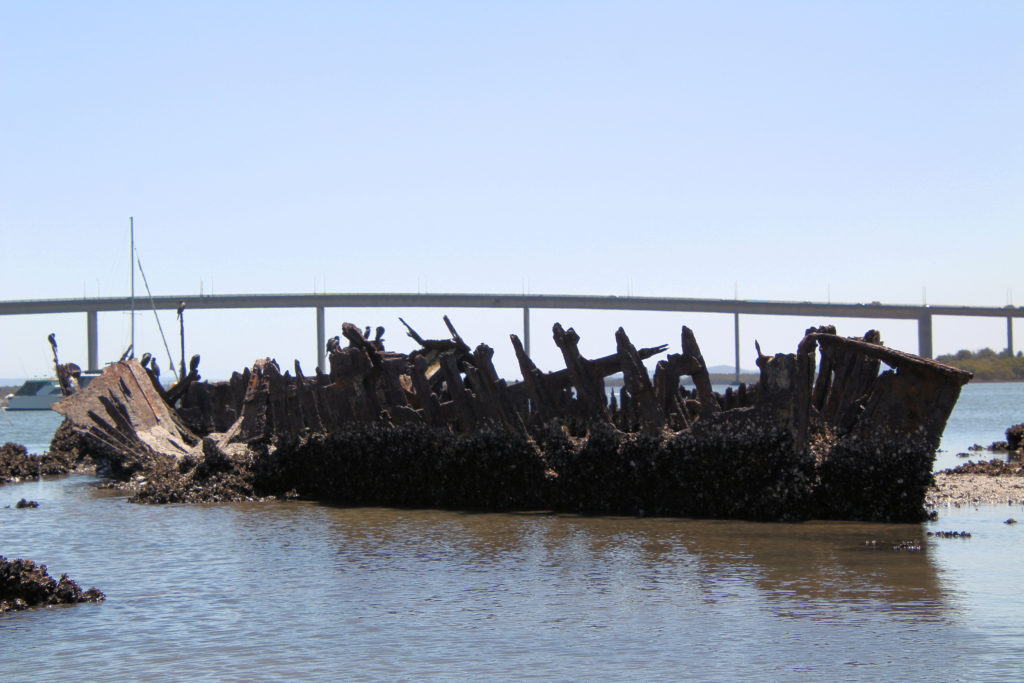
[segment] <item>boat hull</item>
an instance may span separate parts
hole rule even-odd
[[[26,381],[15,393],[8,395],[6,411],[48,410],[56,403],[63,398],[59,383],[56,379],[38,379]]]

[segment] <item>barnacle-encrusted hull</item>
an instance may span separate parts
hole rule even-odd
[[[682,352],[659,361],[652,380],[642,362],[667,348],[636,349],[620,327],[615,354],[591,361],[578,353],[576,332],[554,325],[553,336],[565,359],[565,370],[541,373],[512,336],[524,381],[509,384],[497,377],[486,344],[471,351],[446,318],[452,339],[427,341],[409,329],[423,349],[408,355],[384,352],[381,327],[373,342],[351,324],[343,326],[348,348],[337,337],[328,344],[331,371],[306,379],[296,362],[294,377],[267,358],[223,383],[199,383],[195,369],[176,409],[144,384],[147,377],[158,387],[154,373],[136,361],[124,361],[57,406],[97,460],[129,482],[137,499],[150,502],[222,500],[295,495],[340,503],[490,509],[555,509],[589,513],[666,515],[783,520],[814,517],[898,521],[922,520],[925,496],[940,435],[969,373],[882,346],[876,332],[857,339],[838,337],[832,328],[810,329],[794,354],[759,355],[761,378],[756,386],[715,394],[693,332],[683,327]],[[604,378],[621,371],[625,383],[618,395],[606,392]],[[679,384],[682,376],[692,377],[694,389],[688,392]]]

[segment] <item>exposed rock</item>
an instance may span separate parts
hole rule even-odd
[[[48,475],[64,474],[76,468],[77,462],[74,454],[52,452],[41,455],[30,455],[24,446],[12,442],[8,442],[0,446],[0,485],[8,482]]]
[[[971,538],[971,533],[966,531],[939,531],[933,532],[929,531],[926,536],[941,538]]]
[[[1014,452],[1024,448],[1024,423],[1012,426],[1006,430],[1007,444],[1007,451]]]
[[[94,587],[83,591],[79,585],[64,573],[58,581],[48,575],[46,565],[36,565],[32,560],[18,559],[10,561],[0,555],[0,613],[10,611],[26,609],[33,606],[67,604],[86,602],[99,602],[105,600],[105,595]]]

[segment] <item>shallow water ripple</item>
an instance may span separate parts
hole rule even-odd
[[[787,679],[996,679],[1024,669],[1014,585],[1022,534],[993,514],[966,512],[951,522],[972,532],[971,540],[926,538],[930,525],[780,524],[329,507],[301,502],[260,505],[138,507],[93,486],[91,479],[79,476],[0,487],[0,552],[10,557],[30,557],[108,594],[105,603],[0,616],[0,680],[80,680],[85,676],[114,680],[380,680]],[[3,509],[23,496],[41,502],[36,510]],[[891,545],[908,540],[922,544],[920,552],[894,551]]]

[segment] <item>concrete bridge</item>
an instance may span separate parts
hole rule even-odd
[[[1007,348],[1013,353],[1013,319],[1024,317],[1024,307],[915,306],[911,305],[828,303],[656,297],[634,297],[567,295],[455,294],[324,294],[260,294],[163,296],[136,300],[136,308],[176,309],[182,301],[188,309],[244,309],[307,308],[315,310],[318,366],[326,370],[324,312],[326,308],[498,308],[521,309],[523,313],[523,338],[526,351],[530,351],[530,309],[581,309],[733,314],[734,318],[737,375],[740,355],[739,320],[740,314],[802,316],[820,319],[855,318],[915,320],[918,324],[918,354],[932,358],[932,317],[937,316],[993,317],[1007,319]],[[130,311],[133,307],[131,297],[90,298],[0,301],[0,315],[85,313],[89,370],[98,370],[98,312]]]

